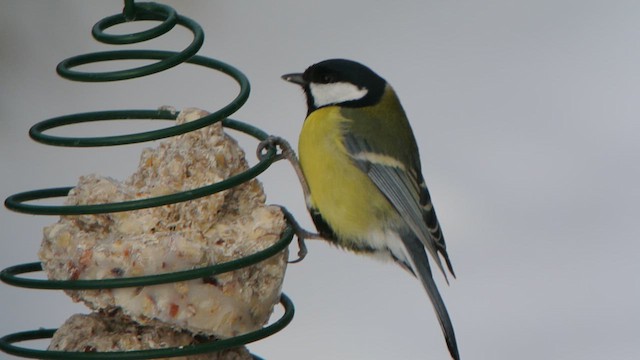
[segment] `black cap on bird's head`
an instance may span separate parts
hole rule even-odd
[[[348,107],[357,107],[368,106],[376,104],[385,91],[386,81],[364,65],[353,61],[342,59],[330,59],[315,64],[306,69],[304,73],[283,74],[282,79],[300,85],[304,90],[306,95],[309,113],[318,108],[331,105],[338,105]]]

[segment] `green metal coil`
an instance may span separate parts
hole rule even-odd
[[[93,280],[45,280],[24,278],[17,275],[39,271],[42,271],[41,263],[37,262],[22,264],[6,268],[0,272],[0,280],[8,284],[20,287],[40,289],[78,290],[97,289],[105,289],[146,286],[170,283],[208,277],[235,270],[256,264],[279,253],[289,245],[293,237],[293,231],[292,227],[287,227],[278,241],[265,249],[250,255],[223,263],[200,268],[163,274],[134,277]]]
[[[82,360],[86,359],[97,360],[124,359],[149,359],[193,355],[219,351],[254,342],[269,336],[281,330],[290,323],[294,315],[294,307],[292,301],[283,293],[280,299],[280,303],[284,309],[284,314],[277,321],[258,330],[227,339],[193,345],[179,347],[160,349],[110,352],[75,352],[40,350],[30,349],[13,345],[14,343],[31,340],[51,338],[57,329],[43,329],[13,333],[0,338],[0,349],[10,354],[29,358]]]
[[[83,72],[71,70],[72,67],[96,62],[127,59],[125,51],[117,51],[99,52],[75,56],[67,59],[58,64],[57,71],[60,76],[72,80],[88,82],[96,82],[115,81],[140,77],[163,71],[186,61],[197,53],[204,41],[204,34],[202,29],[197,23],[190,19],[179,15],[170,7],[155,3],[139,3],[135,5],[135,21],[144,20],[164,21],[160,26],[140,33],[123,35],[110,35],[103,32],[108,27],[129,21],[124,14],[120,14],[108,17],[100,21],[93,27],[92,34],[96,40],[112,44],[129,44],[148,40],[161,35],[172,29],[177,24],[186,27],[194,34],[194,41],[181,52],[171,52],[168,56],[161,58],[159,62],[131,69],[98,73],[94,72]]]
[[[28,204],[24,202],[66,196],[73,187],[68,187],[34,190],[11,195],[5,201],[5,205],[8,209],[18,212],[39,215],[70,215],[95,214],[136,210],[181,202],[207,196],[225,190],[254,178],[268,168],[276,158],[276,150],[272,147],[260,160],[257,164],[247,170],[216,183],[185,191],[156,197],[115,203],[84,205],[44,205]],[[269,135],[250,125],[230,119],[224,119],[222,124],[226,127],[238,130],[253,136],[260,140],[264,140]]]
[[[62,126],[86,122],[110,120],[135,119],[149,119],[172,120],[176,117],[170,111],[154,110],[130,110],[106,111],[76,114],[58,117],[43,121],[33,126],[28,133],[32,139],[41,143],[50,145],[72,147],[91,147],[120,145],[151,141],[178,135],[205,127],[223,119],[232,114],[244,105],[250,93],[249,79],[236,68],[217,60],[200,56],[192,56],[187,62],[220,71],[232,77],[240,86],[240,92],[228,105],[200,119],[167,128],[145,132],[115,136],[79,138],[54,136],[43,134],[44,131]],[[115,51],[100,53],[118,59],[164,59],[176,53],[170,51],[148,50],[129,50],[127,51]],[[260,131],[250,130],[260,136],[267,135]]]
[[[222,72],[235,80],[240,88],[238,95],[224,107],[198,120],[157,130],[114,136],[94,137],[70,137],[49,135],[44,132],[52,129],[81,123],[115,120],[176,120],[177,113],[167,110],[116,110],[80,113],[56,117],[35,124],[29,131],[29,136],[35,141],[49,145],[71,147],[90,147],[113,146],[151,141],[179,135],[221,122],[222,126],[247,134],[261,141],[267,139],[268,134],[248,124],[227,118],[245,104],[250,92],[250,83],[243,73],[229,64],[196,54],[205,40],[202,28],[194,21],[178,14],[172,7],[155,3],[136,3],[132,0],[125,0],[123,13],[110,16],[98,21],[92,28],[92,36],[100,42],[117,45],[137,43],[159,37],[179,25],[193,32],[193,41],[181,52],[153,50],[122,50],[98,52],[74,56],[60,62],[56,69],[59,75],[70,80],[88,82],[116,81],[140,77],[166,70],[185,62]],[[30,201],[67,196],[72,187],[63,187],[26,191],[9,196],[3,204],[12,211],[38,215],[71,215],[94,214],[128,211],[189,201],[231,188],[254,178],[268,168],[278,158],[276,146],[267,146],[254,166],[225,180],[198,188],[167,195],[124,202],[75,206],[29,204]],[[14,286],[37,289],[74,290],[105,289],[148,286],[204,278],[254,265],[284,251],[293,239],[294,230],[289,224],[279,240],[267,248],[242,258],[211,266],[169,273],[126,278],[91,280],[46,280],[23,277],[29,273],[42,271],[42,264],[38,262],[15,265],[0,271],[0,280]],[[259,340],[276,333],[289,324],[294,314],[294,305],[285,294],[281,294],[280,302],[285,313],[276,321],[260,329],[231,338],[175,348],[111,352],[74,352],[28,349],[13,344],[31,340],[51,338],[57,329],[40,329],[9,334],[0,338],[0,350],[13,355],[30,358],[49,359],[147,359],[194,355],[224,350]],[[151,64],[130,69],[105,72],[85,72],[72,69],[82,65],[114,60],[157,60]],[[114,26],[130,21],[157,21],[158,25],[147,30],[130,34],[110,34],[104,31]]]

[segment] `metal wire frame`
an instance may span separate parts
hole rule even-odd
[[[186,62],[223,72],[233,78],[240,86],[239,94],[228,105],[198,120],[157,130],[116,136],[94,137],[67,137],[44,134],[51,129],[86,122],[131,119],[175,120],[176,114],[167,110],[120,110],[80,113],[48,119],[33,126],[28,133],[35,141],[55,146],[80,147],[113,146],[143,142],[175,136],[199,129],[221,121],[223,126],[245,133],[259,140],[265,140],[268,136],[265,132],[248,124],[227,118],[246,102],[250,91],[249,81],[244,74],[232,66],[217,60],[196,55],[203,43],[204,35],[201,27],[194,21],[178,14],[170,6],[154,3],[136,3],[132,0],[125,0],[123,13],[107,17],[97,22],[91,31],[95,39],[107,44],[129,44],[149,40],[164,34],[177,25],[185,27],[194,34],[193,41],[181,52],[150,50],[121,50],[90,53],[71,57],[59,63],[56,69],[59,75],[70,80],[89,82],[117,81],[144,76],[166,70],[181,63]],[[56,329],[40,329],[9,334],[0,338],[0,350],[18,356],[43,359],[144,359],[193,355],[223,350],[256,341],[271,335],[288,325],[294,314],[294,305],[285,294],[281,294],[280,303],[284,309],[283,315],[272,323],[260,329],[231,338],[193,345],[173,348],[110,352],[77,352],[38,350],[13,345],[19,342],[52,337]],[[12,211],[41,215],[69,215],[94,214],[133,210],[170,204],[195,199],[227,189],[254,178],[278,159],[277,149],[273,146],[267,148],[257,164],[243,172],[220,182],[182,192],[151,198],[115,203],[74,206],[28,204],[29,201],[66,196],[73,187],[64,187],[27,191],[9,196],[5,201],[5,206]],[[278,241],[262,251],[221,264],[171,273],[125,278],[93,280],[43,280],[24,277],[20,275],[43,270],[39,261],[8,267],[0,272],[0,280],[12,285],[26,288],[76,290],[146,286],[208,277],[259,263],[284,250],[292,240],[294,231],[289,225]],[[151,64],[131,69],[106,72],[84,72],[72,69],[81,65],[113,60],[158,60]],[[159,25],[139,33],[117,35],[105,33],[106,29],[121,23],[141,20],[160,21]]]

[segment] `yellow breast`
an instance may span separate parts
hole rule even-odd
[[[324,219],[339,238],[357,242],[371,232],[379,230],[389,221],[389,214],[395,212],[387,200],[368,177],[353,163],[343,144],[342,132],[349,127],[351,120],[343,118],[338,107],[333,106],[319,109],[311,113],[305,121],[299,140],[299,156],[302,169],[309,186],[311,195],[310,204],[319,211]]]

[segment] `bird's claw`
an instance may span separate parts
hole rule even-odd
[[[304,242],[304,237],[302,237],[296,233],[297,240],[299,249],[297,254],[298,258],[293,260],[289,260],[288,262],[289,264],[293,264],[301,262],[306,256],[308,252],[305,241]]]
[[[285,217],[287,221],[293,229],[297,239],[299,250],[297,254],[299,258],[292,260],[288,261],[288,263],[292,264],[301,262],[306,256],[308,252],[305,241],[307,239],[323,239],[319,234],[310,232],[302,228],[289,211],[285,207],[280,205],[275,205],[280,208]]]
[[[284,138],[277,136],[271,135],[259,143],[256,152],[258,158],[262,161],[272,149],[276,151],[274,162],[285,159],[290,162],[294,169],[302,186],[305,198],[309,198],[309,189],[301,169],[297,156],[289,143]],[[287,221],[293,228],[297,239],[299,250],[297,259],[289,261],[289,263],[297,263],[302,261],[306,256],[308,252],[304,239],[323,239],[321,235],[303,229],[285,207],[278,205],[279,206]]]

